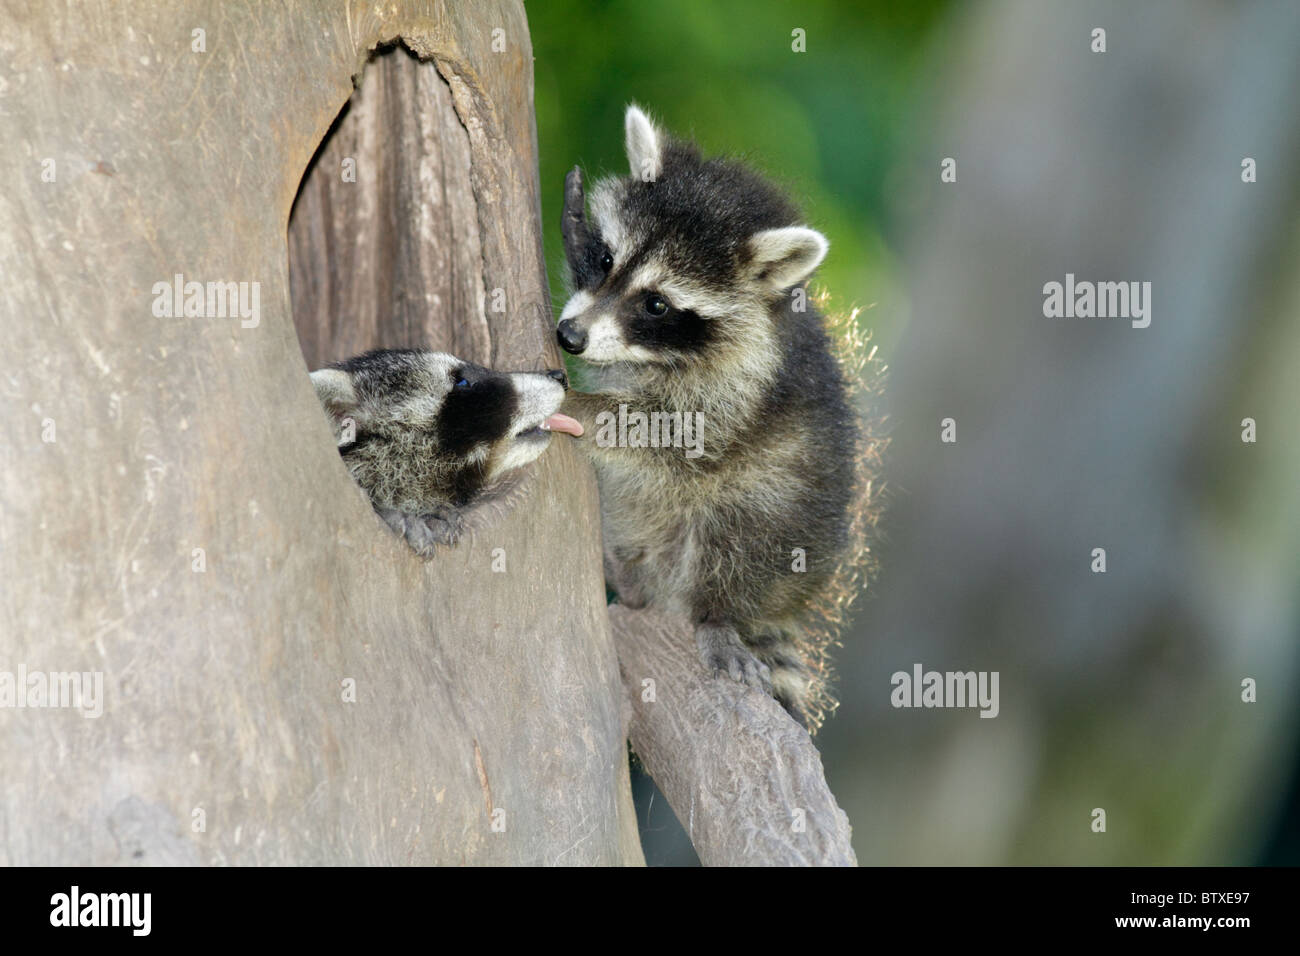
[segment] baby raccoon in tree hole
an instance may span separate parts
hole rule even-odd
[[[435,544],[452,545],[470,527],[475,510],[509,492],[520,469],[535,460],[548,446],[553,431],[581,434],[579,423],[558,411],[568,382],[562,370],[500,373],[440,352],[408,350],[375,350],[311,373],[312,384],[333,425],[342,458],[353,478],[368,494],[378,514],[421,555],[432,556]]]
[[[560,347],[583,360],[580,392],[569,392],[563,408],[581,423],[600,489],[607,576],[621,603],[686,614],[692,621],[705,668],[769,692],[810,730],[818,727],[828,706],[826,652],[841,612],[859,585],[854,565],[865,552],[863,506],[872,500],[863,455],[864,437],[824,320],[803,288],[829,246],[777,189],[738,161],[702,158],[695,145],[667,137],[634,105],[626,111],[626,151],[632,174],[598,181],[587,199],[578,167],[567,175],[562,229],[572,291],[556,330]],[[699,423],[690,456],[668,436],[625,442],[623,424],[636,412],[673,427],[679,422]]]

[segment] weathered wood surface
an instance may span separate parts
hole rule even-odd
[[[848,819],[827,787],[820,757],[809,735],[772,698],[729,679],[707,677],[698,660],[692,625],[650,609],[632,610],[614,604],[609,610],[632,710],[629,732],[632,746],[674,810],[704,865],[856,865]]]
[[[592,478],[562,442],[541,458],[529,497],[496,527],[429,564],[383,528],[342,467],[310,385],[290,306],[285,227],[302,175],[374,46],[401,37],[437,69],[404,65],[377,79],[382,107],[357,129],[358,189],[309,182],[292,250],[302,275],[299,326],[312,363],[376,344],[434,344],[509,368],[554,364],[539,233],[529,37],[519,2],[200,4],[140,0],[115,6],[10,2],[0,6],[0,323],[5,328],[0,492],[0,669],[103,672],[105,709],[97,720],[69,710],[0,710],[0,863],[640,863],[627,780],[622,692],[603,596]],[[260,283],[260,319],[155,317],[154,284],[182,273],[188,280]],[[407,176],[392,161],[379,119],[410,96],[423,100],[397,142],[418,147],[428,177],[365,193],[366,177]],[[313,204],[375,201],[350,219],[387,238],[377,246],[339,232],[340,213]],[[351,275],[321,267],[319,241],[355,242],[334,253]],[[482,290],[503,289],[505,312],[483,307]],[[205,30],[206,52],[192,52],[193,29]],[[42,182],[43,159],[56,161],[56,181]],[[504,30],[505,52],[491,52],[494,28]],[[504,811],[505,832],[493,832],[491,810]],[[346,679],[355,680],[356,703],[342,700]]]
[[[376,55],[361,77],[358,88],[313,161],[294,206],[289,228],[290,280],[295,321],[309,366],[315,368],[370,348],[419,346],[442,350],[479,363],[488,363],[490,344],[482,244],[470,171],[472,163],[469,137],[456,112],[449,87],[432,61],[418,61],[402,47]]]

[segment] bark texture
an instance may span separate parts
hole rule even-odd
[[[848,820],[826,785],[821,759],[809,735],[770,697],[727,678],[707,678],[699,663],[692,624],[651,610],[632,610],[616,605],[609,608],[632,708],[630,738],[633,748],[677,815],[704,865],[856,865]]]
[[[0,669],[101,673],[104,713],[93,720],[72,709],[0,710],[0,864],[121,863],[640,863],[628,786],[622,692],[604,601],[590,470],[561,441],[540,460],[526,498],[474,541],[424,563],[385,529],[343,469],[306,374],[309,367],[375,345],[431,345],[508,368],[554,365],[540,238],[529,38],[519,2],[201,4],[141,0],[117,5],[7,2],[0,11],[0,228],[0,321],[6,329],[0,441],[11,453],[0,479]],[[155,283],[257,282],[259,319],[155,315]],[[361,77],[361,96],[307,178],[287,255],[285,230],[303,175],[374,47],[401,38],[425,63],[397,50]],[[341,181],[337,153],[356,158],[357,183]]]

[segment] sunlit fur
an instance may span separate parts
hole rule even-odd
[[[580,393],[570,393],[564,410],[582,421],[600,485],[608,576],[625,604],[649,604],[692,617],[706,666],[771,691],[791,712],[815,729],[827,706],[825,649],[835,636],[825,624],[848,599],[839,586],[865,549],[859,504],[872,501],[870,474],[859,468],[867,441],[822,317],[803,286],[826,252],[826,243],[775,188],[739,162],[701,158],[694,146],[667,137],[633,106],[627,113],[630,175],[594,184],[586,216],[579,170],[566,182],[565,245],[574,293],[561,315],[571,331],[587,333]],[[633,410],[702,413],[702,455],[688,459],[679,448],[602,448],[596,440],[600,412],[617,413],[620,403]],[[659,325],[644,311],[648,295],[659,294],[672,308]],[[643,168],[654,171],[653,181],[642,181]]]
[[[395,527],[403,523],[400,515],[439,516],[444,537],[454,538],[455,512],[494,490],[511,473],[535,460],[551,441],[551,433],[538,427],[560,407],[565,387],[547,372],[496,372],[444,353],[416,350],[376,350],[312,373],[313,385],[333,425],[340,453],[352,477],[365,489],[377,510]]]

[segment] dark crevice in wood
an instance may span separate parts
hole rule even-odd
[[[418,61],[405,47],[392,46],[373,55],[355,91],[307,168],[291,215],[288,233],[291,292],[295,325],[309,368],[317,367],[372,348],[419,347],[452,352],[464,358],[485,363],[491,359],[491,339],[485,314],[484,265],[468,133],[456,112],[449,88],[432,61]],[[354,163],[355,181],[344,180],[344,161]]]

